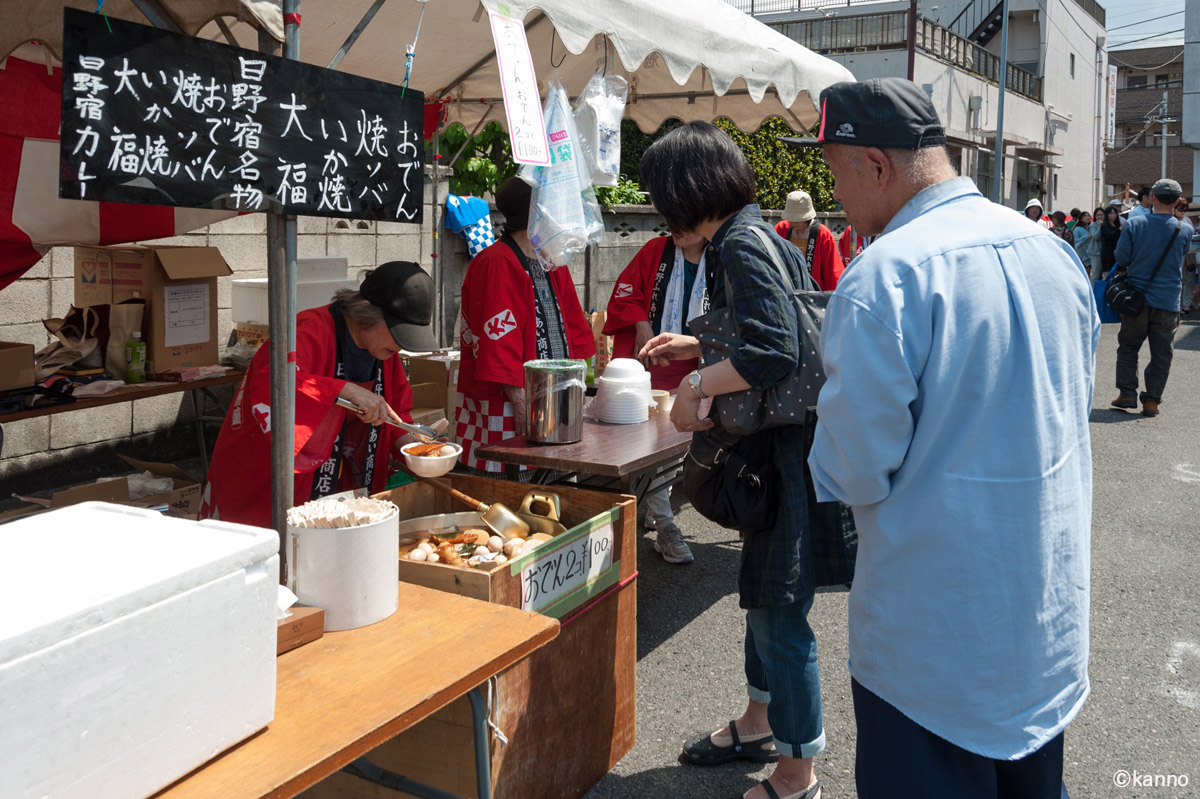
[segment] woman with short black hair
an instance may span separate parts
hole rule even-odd
[[[699,235],[710,241],[708,287],[713,309],[732,306],[741,343],[728,359],[691,372],[680,384],[670,417],[678,430],[703,431],[714,427],[715,414],[703,420],[698,414],[702,398],[776,384],[790,377],[802,356],[792,297],[767,247],[773,248],[794,285],[802,285],[803,256],[764,221],[756,203],[755,179],[744,156],[727,135],[708,123],[694,122],[673,130],[646,149],[639,171],[655,206],[672,230]],[[686,744],[682,758],[696,765],[712,765],[738,759],[780,763],[772,776],[747,792],[746,799],[768,799],[772,796],[807,799],[820,796],[820,785],[813,775],[813,757],[825,748],[816,642],[807,620],[815,589],[803,475],[803,427],[795,424],[757,433],[770,453],[766,470],[780,482],[778,518],[771,529],[745,534],[739,573],[740,605],[748,611],[744,661],[750,701],[740,719]],[[693,336],[663,333],[649,340],[638,355],[660,365],[701,355],[699,343]],[[761,239],[754,227],[768,234]]]

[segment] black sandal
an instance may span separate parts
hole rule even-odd
[[[696,765],[717,765],[738,760],[743,760],[762,763],[778,762],[779,754],[774,745],[773,736],[767,735],[754,741],[743,742],[736,728],[735,722],[731,721],[728,726],[733,741],[727,745],[718,745],[713,742],[710,734],[702,735],[686,743],[679,758],[684,762]]]
[[[820,799],[821,795],[819,779],[813,783],[810,787],[801,792],[787,795],[786,799]],[[769,780],[762,780],[759,784],[763,787],[768,796],[768,799],[782,799],[778,793],[769,782]]]

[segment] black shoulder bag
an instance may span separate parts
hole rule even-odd
[[[1121,268],[1111,279],[1105,294],[1105,298],[1109,305],[1114,311],[1123,316],[1135,316],[1139,314],[1145,305],[1145,295],[1131,283],[1125,268]],[[1181,227],[1177,220],[1175,229],[1153,270],[1146,284],[1148,288],[1162,266]]]
[[[771,463],[773,433],[768,431],[744,436],[732,434],[721,427],[715,408],[709,413],[715,424],[712,429],[695,432],[683,468],[683,486],[690,503],[701,515],[725,528],[750,533],[770,529],[776,522],[778,511],[776,470]]]

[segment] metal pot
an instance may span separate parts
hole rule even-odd
[[[533,443],[572,443],[582,440],[585,362],[570,360],[535,360],[524,363],[525,377],[527,440]]]

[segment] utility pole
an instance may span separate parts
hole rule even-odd
[[[1167,172],[1167,148],[1168,130],[1167,125],[1177,120],[1168,117],[1168,91],[1164,88],[1162,98],[1161,111],[1156,121],[1160,122],[1162,126],[1160,137],[1161,139],[1161,166],[1160,177],[1164,178],[1168,177]]]

